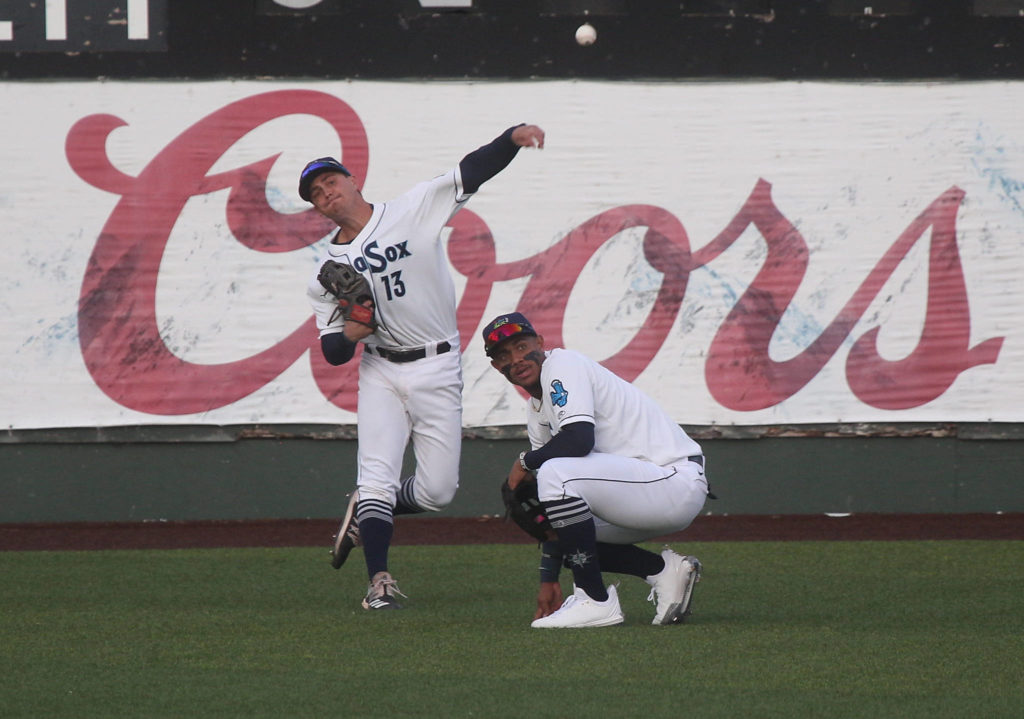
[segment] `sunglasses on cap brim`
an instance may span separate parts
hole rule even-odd
[[[487,348],[489,350],[502,341],[519,334],[527,333],[531,335],[535,334],[532,328],[516,323],[510,323],[499,326],[487,334]]]

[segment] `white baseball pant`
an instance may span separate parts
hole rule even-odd
[[[459,348],[454,341],[452,349],[446,353],[406,363],[394,363],[365,351],[360,361],[357,419],[359,435],[357,484],[361,499],[378,498],[394,506],[402,478],[402,464],[406,447],[411,436],[416,461],[415,500],[419,507],[428,511],[440,511],[452,501],[458,486],[462,428],[462,374]]]
[[[588,505],[594,517],[598,541],[616,544],[629,544],[680,531],[689,526],[703,508],[709,487],[701,464],[684,460],[672,466],[663,467],[643,460],[600,453],[592,453],[583,457],[564,457],[548,460],[537,470],[538,492],[541,501],[552,501],[572,497],[582,498]]]

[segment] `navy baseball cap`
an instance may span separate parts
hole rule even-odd
[[[347,176],[351,176],[351,174],[344,165],[332,157],[324,157],[310,161],[301,172],[298,190],[299,196],[304,200],[310,202],[310,187],[314,179],[320,175],[329,172],[339,172]]]
[[[485,355],[490,356],[495,347],[506,339],[522,334],[537,336],[537,333],[527,318],[519,311],[499,316],[486,325],[482,333],[484,343]]]

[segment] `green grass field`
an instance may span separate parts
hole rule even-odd
[[[949,541],[945,542],[861,542],[713,543],[678,545],[706,564],[689,624],[652,627],[647,585],[631,577],[620,577],[625,626],[587,630],[531,630],[538,551],[523,544],[393,548],[392,570],[408,597],[406,611],[370,614],[358,606],[366,583],[360,557],[337,573],[330,568],[325,549],[265,549],[0,553],[0,717],[582,717],[1020,717],[1024,711],[1024,542]]]

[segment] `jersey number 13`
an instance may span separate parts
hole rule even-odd
[[[404,296],[406,292],[406,288],[404,283],[401,278],[401,271],[396,271],[387,275],[383,275],[381,278],[387,298],[389,301],[395,298]]]

